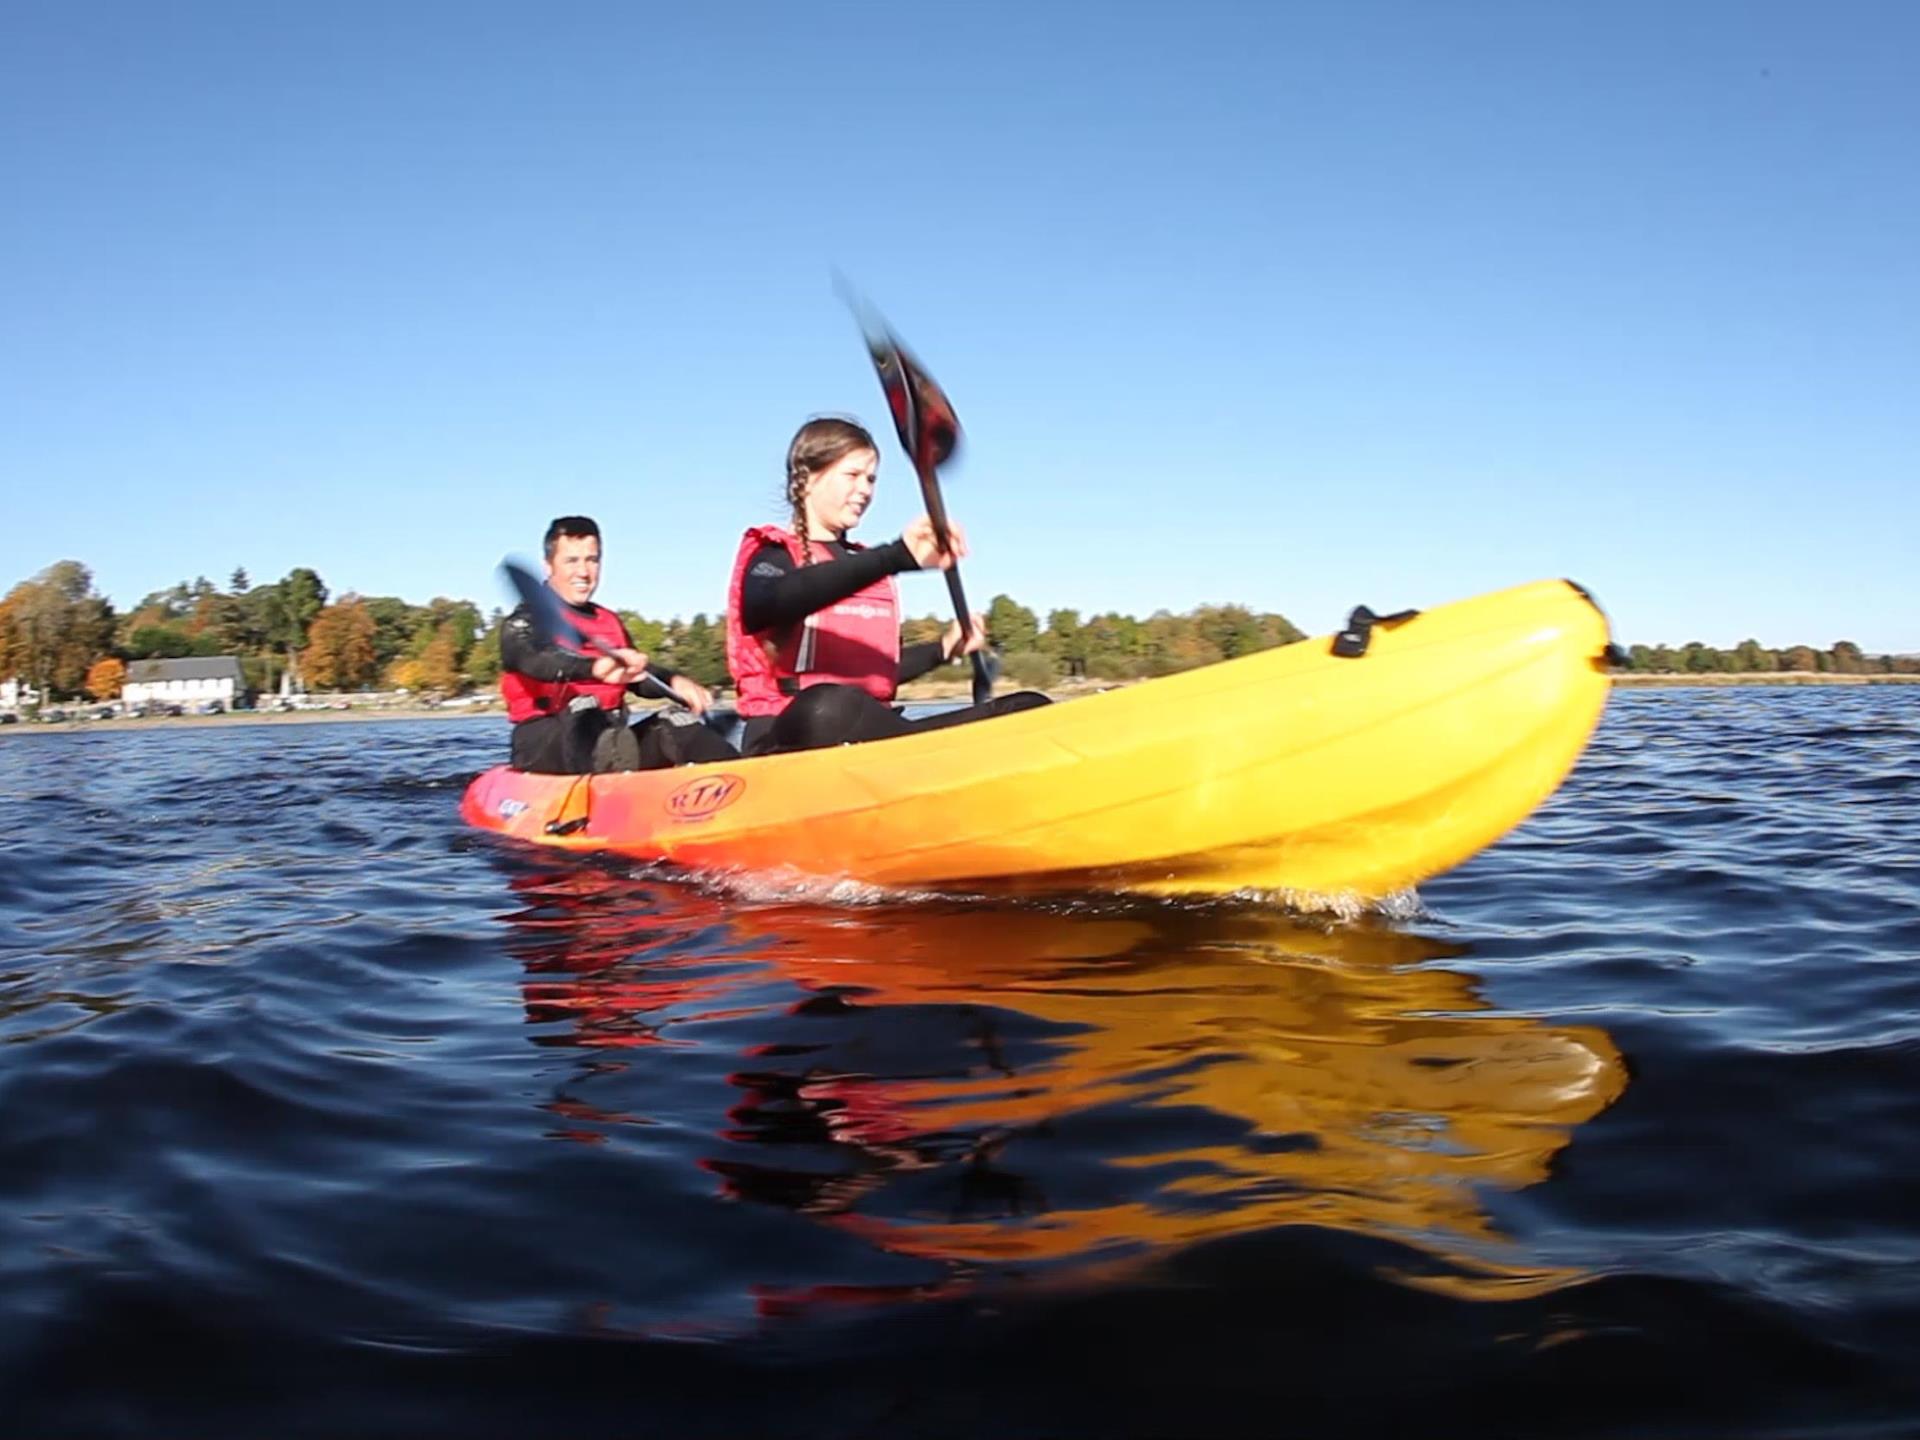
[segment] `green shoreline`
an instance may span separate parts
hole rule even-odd
[[[1801,686],[1840,685],[1896,685],[1920,683],[1920,674],[1841,674],[1821,672],[1742,672],[1732,673],[1672,674],[1660,673],[1617,673],[1612,677],[1614,685],[1630,687],[1653,686],[1714,687],[1748,685]]]
[[[244,711],[205,716],[157,716],[140,719],[74,720],[46,723],[29,722],[0,726],[0,738],[35,734],[221,727],[225,726],[371,722],[409,720],[445,720],[504,714],[497,705],[466,707],[386,707],[346,710]],[[1611,678],[1618,687],[1720,688],[1730,686],[1835,686],[1920,684],[1920,675],[1894,674],[1855,675],[1789,672],[1685,675],[1621,673]],[[968,699],[970,691],[963,682],[940,682],[936,685],[908,687],[899,698],[905,703],[929,703]],[[1048,693],[1054,700],[1066,700],[1135,682],[1094,683],[1058,687]]]

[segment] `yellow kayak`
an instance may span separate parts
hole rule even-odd
[[[490,769],[472,782],[461,805],[468,823],[520,840],[580,851],[606,851],[711,870],[920,888],[1216,895],[1264,891],[1293,899],[1379,899],[1462,862],[1517,825],[1561,783],[1586,744],[1608,696],[1608,623],[1586,593],[1571,582],[1546,580],[1374,624],[1359,655],[1352,635],[1320,638],[1052,706],[904,738],[681,769],[573,777]]]

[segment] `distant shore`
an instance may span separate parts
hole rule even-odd
[[[461,719],[489,715],[505,718],[500,705],[480,706],[388,706],[348,709],[236,711],[213,715],[160,716],[98,720],[73,719],[48,723],[28,722],[0,725],[0,739],[34,734],[230,727],[234,726]],[[1751,673],[1667,674],[1616,673],[1611,680],[1619,687],[1838,686],[1920,684],[1920,675],[1755,672]],[[898,698],[908,704],[963,702],[971,697],[967,681],[944,681],[908,686]],[[1053,700],[1067,700],[1136,682],[1094,682],[1064,684],[1047,692]]]
[[[340,709],[233,711],[211,715],[152,716],[143,718],[117,717],[103,720],[73,719],[49,723],[27,722],[0,726],[0,739],[24,734],[124,731],[266,725],[453,719],[489,714],[505,717],[502,707],[395,707]]]
[[[27,721],[0,726],[0,739],[36,734],[212,728],[257,725],[281,725],[428,720],[447,720],[485,716],[506,717],[503,705],[496,703],[484,705],[417,706],[387,705],[335,708],[240,710],[208,715],[156,715],[138,718],[121,716],[102,720],[74,718],[46,723]],[[906,704],[936,704],[970,699],[970,689],[965,681],[939,681],[907,687],[899,699]],[[1053,698],[1063,699],[1112,687],[1096,683],[1051,691]],[[731,708],[731,695],[716,701],[717,708]]]
[[[1672,686],[1719,687],[1733,685],[1763,685],[1786,686],[1920,684],[1920,674],[1849,674],[1810,672],[1743,672],[1730,673],[1669,674],[1659,673],[1616,673],[1612,678],[1616,686]]]
[[[504,706],[497,704],[466,706],[369,706],[343,709],[321,708],[291,710],[240,710],[208,715],[157,715],[140,718],[118,717],[101,720],[75,718],[46,723],[25,721],[0,726],[0,739],[35,734],[213,728],[255,725],[280,725],[458,719],[479,716],[505,717]],[[898,698],[905,704],[938,704],[969,701],[971,692],[965,682],[940,682],[907,688]],[[1113,687],[1096,683],[1053,690],[1050,698],[1064,699]],[[732,697],[717,700],[716,709],[731,709]]]

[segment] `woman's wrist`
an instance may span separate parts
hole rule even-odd
[[[888,573],[896,574],[919,570],[922,566],[903,537],[899,537],[877,548],[878,553],[885,555],[887,559]]]

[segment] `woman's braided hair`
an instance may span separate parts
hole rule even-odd
[[[864,450],[878,454],[878,448],[869,432],[855,421],[839,417],[828,416],[811,419],[800,427],[789,446],[786,468],[786,497],[790,506],[793,532],[801,543],[804,564],[812,562],[813,551],[806,518],[805,499],[807,489],[813,478],[849,455]]]

